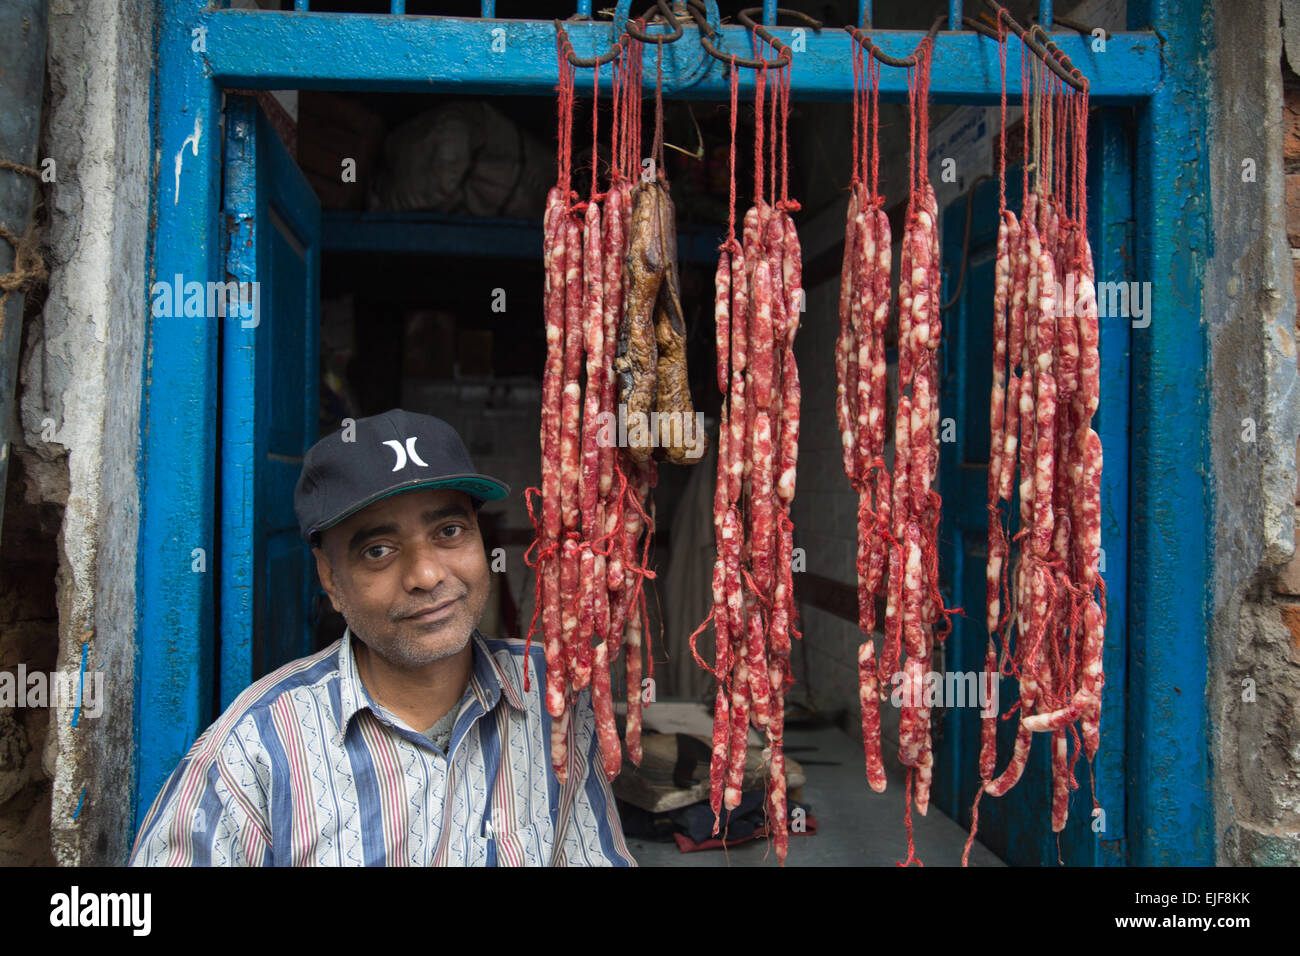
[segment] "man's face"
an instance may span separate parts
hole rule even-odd
[[[456,654],[464,648],[484,611],[490,587],[489,569],[471,498],[461,491],[446,489],[421,489],[384,498],[322,533],[320,546],[314,549],[321,584],[338,612],[346,619],[353,633],[371,650],[397,668],[416,668]]]

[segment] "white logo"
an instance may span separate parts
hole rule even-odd
[[[392,471],[397,472],[406,466],[408,458],[417,465],[421,467],[428,467],[427,463],[422,460],[415,451],[414,444],[418,436],[412,436],[405,439],[405,448],[398,440],[390,440],[382,443],[392,448],[396,454],[396,463]]]
[[[51,896],[50,925],[54,927],[130,927],[135,936],[148,936],[151,931],[151,892],[133,892],[129,893],[93,892],[81,893],[78,885],[73,885],[69,893],[56,893]]]

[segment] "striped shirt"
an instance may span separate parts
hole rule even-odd
[[[561,788],[550,762],[551,718],[544,707],[545,657],[535,643],[528,657],[529,693],[523,694],[524,641],[484,638],[476,629],[472,636],[472,672],[454,724],[449,756],[370,697],[357,671],[349,632],[324,651],[288,664],[252,685],[202,734],[168,780],[143,821],[130,861],[133,866],[407,865],[411,866],[636,865],[626,846],[611,791],[601,769],[589,688],[579,695],[569,729],[570,773]]]

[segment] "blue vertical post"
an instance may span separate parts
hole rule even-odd
[[[405,14],[405,0],[390,0],[390,13],[394,15],[401,15]]]
[[[1050,30],[1052,25],[1053,15],[1053,5],[1052,0],[1039,0],[1039,13],[1038,20],[1044,29]]]
[[[1136,279],[1148,283],[1147,315],[1132,333],[1133,404],[1131,517],[1130,646],[1127,686],[1129,767],[1128,822],[1129,864],[1147,866],[1214,865],[1214,827],[1206,688],[1212,608],[1212,495],[1209,435],[1209,354],[1200,280],[1210,252],[1207,107],[1208,90],[1203,67],[1213,27],[1211,8],[1196,0],[1129,0],[1129,27],[1158,29],[1165,63],[1163,79],[1138,113],[1136,200],[1137,223]]]
[[[769,26],[776,24],[777,18],[777,0],[764,0],[762,19],[764,25]]]
[[[1101,545],[1103,550],[1100,576],[1105,585],[1106,628],[1103,661],[1106,680],[1102,693],[1101,746],[1093,769],[1097,799],[1106,819],[1088,817],[1096,852],[1089,865],[1125,866],[1128,862],[1126,837],[1127,669],[1129,640],[1128,607],[1131,575],[1127,560],[1130,553],[1130,470],[1132,406],[1131,340],[1142,331],[1132,329],[1128,318],[1107,317],[1099,319],[1102,401],[1094,424],[1103,448]],[[1107,109],[1096,112],[1089,133],[1089,215],[1096,279],[1100,282],[1129,282],[1135,279],[1132,247],[1134,148],[1126,111]],[[1090,815],[1090,801],[1071,807],[1071,814]]]
[[[214,647],[215,505],[218,320],[206,315],[176,314],[175,299],[184,297],[186,283],[203,283],[220,278],[220,93],[206,74],[198,24],[206,0],[160,0],[155,100],[154,146],[157,159],[149,300],[139,305],[149,317],[142,406],[139,471],[141,516],[137,574],[136,769],[133,794],[137,824],[165,779],[212,717]]]
[[[962,26],[961,22],[962,18],[963,8],[962,0],[949,0],[948,29],[952,31],[960,30]]]
[[[577,14],[583,17],[590,18],[591,14],[592,6],[591,0],[578,0],[577,9]]]
[[[481,0],[481,11],[480,16],[485,19],[491,18],[495,18],[495,0]]]
[[[867,29],[871,27],[873,11],[872,8],[872,0],[859,0],[858,15],[857,23],[860,28]]]

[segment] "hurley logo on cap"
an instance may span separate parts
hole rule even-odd
[[[295,489],[294,506],[303,538],[311,543],[315,532],[326,530],[358,511],[387,496],[423,488],[449,488],[466,492],[478,508],[483,502],[505,498],[510,488],[495,478],[478,473],[459,434],[450,424],[436,417],[394,409],[378,415],[345,422],[345,428],[317,442],[304,456],[303,468]],[[379,448],[391,449],[393,459]]]
[[[428,467],[427,463],[422,460],[416,452],[414,447],[418,436],[412,436],[405,439],[405,447],[397,440],[389,440],[381,443],[392,448],[396,455],[396,462],[392,470],[394,472],[404,469],[408,463],[408,459],[419,467]]]

